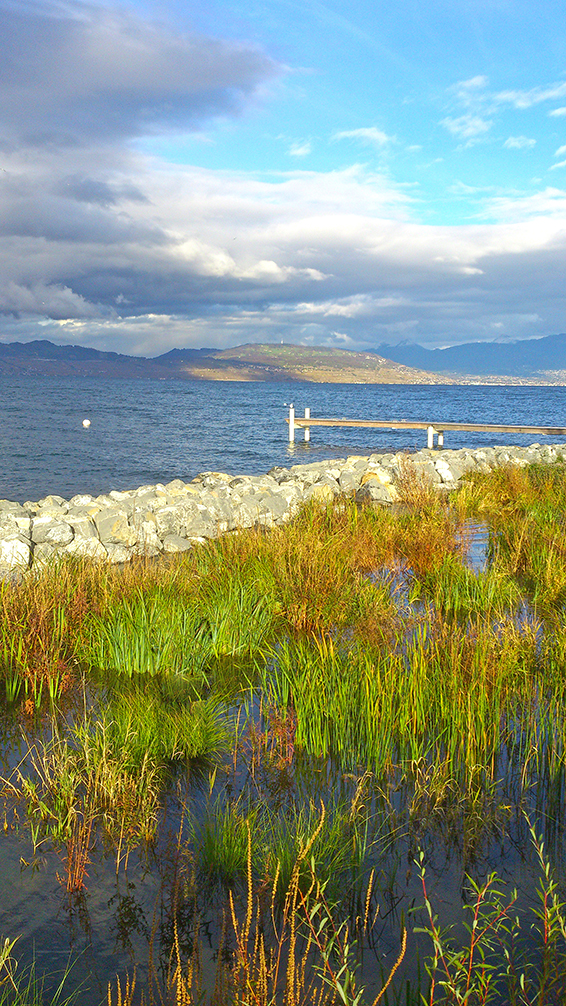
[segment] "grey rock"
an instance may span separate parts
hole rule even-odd
[[[74,535],[73,531],[69,524],[57,518],[47,515],[43,515],[34,517],[31,522],[31,537],[33,542],[37,544],[45,542],[57,546],[63,546],[68,544],[73,539]]]
[[[312,500],[323,503],[328,503],[333,501],[335,494],[330,485],[326,481],[321,483],[316,483],[308,487],[305,491],[303,498],[306,503]]]
[[[42,508],[65,505],[67,501],[63,497],[56,495],[51,494],[43,498],[38,501],[38,506]]]
[[[131,550],[120,544],[106,544],[105,547],[109,564],[122,564],[130,561],[132,557]]]
[[[74,533],[74,537],[87,538],[98,538],[96,527],[93,521],[88,517],[84,515],[80,515],[76,516],[70,512],[68,513],[67,519]]]
[[[60,551],[65,554],[88,558],[97,561],[105,561],[108,557],[105,549],[101,542],[96,538],[75,538]]]
[[[388,505],[392,503],[392,495],[389,487],[375,480],[365,482],[356,492],[355,497],[356,502],[363,503],[378,503]]]
[[[47,565],[59,559],[60,553],[56,546],[46,542],[35,544],[33,551],[33,567],[39,567]]]
[[[174,534],[166,536],[163,540],[163,550],[167,553],[180,553],[191,549],[192,545],[187,539]]]
[[[28,515],[28,511],[19,503],[6,500],[0,500],[0,514],[5,513],[12,513],[14,516],[18,515],[23,517]]]
[[[94,520],[101,542],[105,545],[120,545],[126,547],[130,547],[134,545],[138,539],[138,533],[135,527],[129,524],[127,514],[121,510],[104,510],[94,516]]]
[[[155,525],[157,535],[162,539],[169,535],[173,535],[180,536],[184,525],[183,511],[180,507],[168,505],[157,510],[155,514]]]
[[[343,470],[340,474],[338,479],[341,490],[345,493],[354,493],[359,484],[359,477],[356,478],[352,471]]]
[[[93,504],[94,499],[91,495],[87,494],[78,494],[69,499],[69,507],[72,508],[88,507],[88,506]]]
[[[28,567],[31,559],[31,550],[29,541],[16,537],[8,539],[0,539],[0,571],[5,572]]]

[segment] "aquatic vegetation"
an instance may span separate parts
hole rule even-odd
[[[520,905],[492,870],[493,849],[526,845],[518,837],[525,808],[535,815],[552,858],[563,856],[566,795],[566,484],[563,464],[469,474],[456,494],[439,494],[408,463],[399,480],[399,503],[389,510],[342,499],[323,505],[310,503],[286,526],[237,532],[160,561],[137,560],[123,570],[74,561],[55,563],[0,591],[0,676],[3,694],[5,831],[27,835],[50,876],[56,871],[70,896],[89,890],[106,863],[123,877],[134,861],[160,878],[160,922],[148,940],[161,956],[156,966],[110,988],[119,1004],[149,1002],[289,1003],[334,1001],[353,1005],[379,997],[391,1004],[482,1002],[551,1006],[564,965],[561,895],[546,857],[536,853],[544,890],[530,937],[539,939],[530,971],[521,955],[527,943]],[[476,914],[469,933],[460,927],[447,934],[432,914],[418,915],[420,978],[415,979],[415,937],[410,931],[404,962],[394,969],[407,907],[418,899],[411,865],[418,847],[445,851],[447,873],[467,872]],[[472,522],[480,522],[488,540],[480,569],[473,568],[468,555]],[[381,979],[373,952],[384,932],[389,942]],[[211,954],[217,969],[213,994]]]
[[[168,590],[145,594],[139,589],[133,596],[110,608],[104,617],[92,616],[88,628],[88,642],[82,657],[92,665],[127,676],[177,674],[197,679],[201,679],[212,650],[205,626],[197,611],[188,609],[178,597]]]
[[[80,991],[66,992],[71,968],[69,964],[61,976],[39,975],[34,961],[28,968],[21,968],[13,951],[18,939],[5,938],[0,950],[0,1006],[70,1006],[79,999]],[[49,979],[50,989],[46,988]]]

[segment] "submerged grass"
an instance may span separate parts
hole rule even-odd
[[[179,843],[193,876],[196,919],[206,897],[224,905],[223,933],[232,940],[220,1003],[362,1002],[351,952],[357,938],[351,917],[364,914],[364,886],[380,830],[430,838],[461,832],[477,848],[527,802],[539,810],[548,831],[559,833],[566,799],[566,482],[564,466],[511,468],[469,476],[457,495],[441,496],[407,462],[399,481],[396,512],[344,501],[305,507],[288,526],[224,536],[164,564],[139,559],[124,571],[75,561],[56,563],[0,590],[0,676],[11,715],[20,717],[26,742],[23,760],[5,782],[6,803],[25,807],[34,847],[57,848],[68,892],[82,890],[93,858],[111,854],[119,867],[140,844],[159,843],[165,795],[182,792],[191,826]],[[468,999],[456,998],[457,959],[436,933],[437,964],[449,970],[424,1002],[480,1002],[497,1001],[499,985],[463,989]],[[466,562],[470,520],[481,521],[490,534],[486,566],[475,573]],[[508,919],[502,890],[496,882],[476,888],[480,917]],[[187,1004],[197,995],[180,963],[179,937],[168,994]],[[183,769],[201,761],[214,764],[209,800],[197,793]],[[512,1003],[550,1003],[514,988]],[[372,791],[367,801],[356,796],[359,779]],[[119,994],[133,1001],[135,982]],[[80,716],[70,699],[82,695]],[[190,966],[195,982],[199,966],[196,956]],[[462,968],[478,960],[462,955]],[[52,715],[41,721],[50,698]]]

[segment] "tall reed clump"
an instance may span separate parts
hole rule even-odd
[[[172,952],[165,980],[160,982],[156,968],[150,968],[150,986],[146,997],[149,1004],[173,1000],[186,1006],[218,1002],[240,1006],[327,1006],[333,1004],[345,1006],[376,1006],[383,998],[404,956],[406,945],[406,930],[402,933],[400,953],[380,992],[369,999],[358,975],[361,946],[373,924],[371,915],[372,877],[363,898],[361,916],[354,924],[340,919],[338,908],[328,901],[324,884],[318,879],[313,851],[325,820],[324,804],[314,831],[306,836],[296,852],[283,902],[278,907],[276,898],[277,872],[270,889],[259,894],[254,891],[251,828],[247,827],[245,889],[241,904],[231,890],[228,896],[228,909],[221,928],[213,988],[206,986],[202,964],[203,955],[198,919],[195,925],[191,951],[186,962],[182,960],[178,924],[175,920]],[[118,1006],[133,1005],[135,984],[127,980],[126,996],[119,980],[116,987]],[[109,987],[109,1006],[114,1003],[113,989]]]
[[[191,820],[191,855],[199,884],[224,887],[237,887],[246,877],[246,872],[250,863],[254,879],[264,889],[273,887],[273,896],[277,905],[281,906],[286,898],[299,853],[310,835],[318,831],[312,847],[310,861],[320,883],[325,885],[327,895],[342,902],[342,911],[353,916],[359,913],[365,874],[369,872],[368,859],[382,843],[375,821],[370,819],[363,796],[366,781],[365,776],[350,801],[336,802],[325,814],[322,826],[318,828],[320,815],[312,802],[306,807],[300,802],[292,802],[279,809],[270,808],[266,801],[240,794],[237,800],[230,800],[223,792],[207,808],[203,818]],[[308,871],[300,876],[301,889],[310,883]],[[345,889],[348,895],[340,898]]]
[[[105,615],[93,615],[89,620],[82,657],[91,665],[132,678],[143,675],[154,677],[176,675],[192,681],[197,691],[208,685],[208,674],[217,660],[226,657],[250,658],[264,642],[272,629],[274,619],[273,606],[256,584],[237,576],[227,577],[217,569],[213,575],[200,578],[189,598],[170,588],[145,591],[139,588],[126,598],[106,607]]]
[[[205,625],[194,608],[190,608],[171,590],[144,591],[139,587],[131,596],[107,608],[104,616],[93,615],[89,621],[88,634],[83,656],[90,664],[130,678],[141,675],[157,676],[167,674],[175,674],[194,679],[197,686],[205,680],[205,668],[212,652]]]
[[[463,564],[460,557],[452,554],[444,557],[434,569],[430,569],[419,578],[414,580],[412,587],[412,597],[415,601],[419,597],[433,603],[437,615],[444,618],[465,618],[474,617],[489,621],[505,618],[519,610],[523,604],[523,595],[516,581],[498,566],[491,566],[476,573]]]
[[[545,616],[559,610],[566,600],[566,524],[564,516],[566,508],[565,465],[561,463],[552,465],[534,465],[523,468],[507,466],[485,474],[475,473],[469,477],[460,492],[460,505],[477,517],[488,520],[492,528],[491,564],[499,569],[503,574],[514,578],[520,590]]]
[[[217,568],[230,568],[235,577],[255,582],[262,593],[269,597],[275,616],[274,628],[280,632],[329,631],[349,629],[368,618],[387,621],[393,615],[388,592],[372,583],[366,574],[378,568],[389,553],[394,521],[384,512],[359,510],[351,499],[326,506],[315,502],[304,506],[287,526],[274,528],[267,533],[252,530],[235,537],[227,537],[216,542],[203,556],[208,575]]]
[[[94,602],[97,588],[98,572],[94,565],[72,560],[57,562],[26,577],[17,585],[0,582],[0,675],[4,680],[7,700],[12,701],[23,695],[38,704],[44,694],[54,698],[71,684],[76,664],[78,634],[84,617]]]
[[[536,634],[527,627],[508,626],[504,632],[483,622],[458,627],[434,622],[425,623],[408,637],[403,635],[390,653],[357,644],[339,645],[326,638],[287,640],[274,650],[270,667],[265,673],[264,686],[270,701],[284,710],[291,705],[296,717],[295,746],[317,756],[333,755],[349,766],[371,767],[378,775],[411,763],[449,760],[453,776],[464,783],[480,766],[490,779],[495,775],[499,758],[517,757],[526,742],[524,731],[528,729],[534,741],[537,717],[532,718],[532,700],[536,690]]]

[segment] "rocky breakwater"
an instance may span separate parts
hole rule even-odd
[[[357,501],[390,505],[398,498],[397,482],[409,466],[443,490],[455,488],[464,473],[474,469],[485,470],[505,464],[524,465],[535,462],[552,462],[566,456],[566,445],[534,446],[524,448],[500,447],[471,450],[423,450],[414,454],[400,453],[376,454],[276,468],[263,476],[235,476],[213,472],[204,473],[187,483],[178,478],[166,484],[149,485],[127,491],[114,491],[95,497],[84,493],[67,500],[53,494],[35,502],[18,503],[0,499],[0,579],[19,577],[26,569],[36,567],[59,556],[74,555],[114,563],[125,563],[135,555],[156,556],[162,553],[177,553],[224,533],[254,526],[272,527],[289,520],[301,504],[313,499],[326,503],[341,495],[352,495]]]

